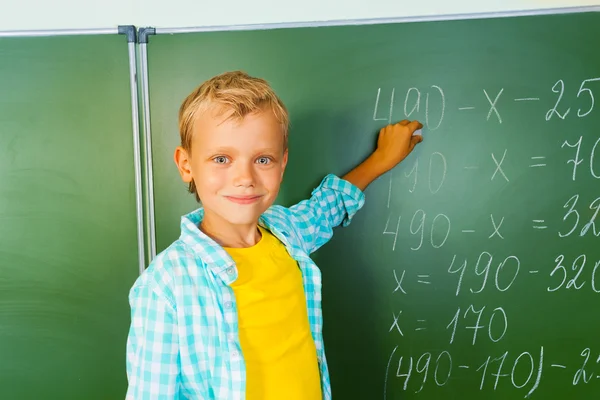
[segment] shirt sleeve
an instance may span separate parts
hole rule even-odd
[[[363,206],[365,199],[364,193],[355,185],[332,174],[328,174],[317,188],[312,191],[310,198],[290,207],[292,224],[302,238],[305,249],[309,254],[315,251],[330,240],[333,235],[333,229],[339,225],[348,226],[356,212]]]
[[[149,284],[132,288],[129,298],[131,309],[131,324],[127,341],[127,366],[128,388],[125,400],[144,400],[148,399],[159,400],[169,400],[178,398],[179,383],[179,355],[176,317],[174,308],[163,298],[156,293]]]

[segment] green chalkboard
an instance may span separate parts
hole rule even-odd
[[[436,22],[156,35],[148,46],[158,249],[162,250],[179,235],[179,217],[196,206],[179,177],[171,156],[178,141],[177,110],[184,97],[201,81],[226,70],[241,69],[270,81],[291,111],[290,160],[279,202],[288,206],[306,197],[327,172],[342,174],[364,159],[373,148],[379,129],[389,122],[406,118],[422,120],[425,140],[403,163],[366,189],[366,203],[349,228],[337,230],[333,240],[313,256],[324,273],[324,331],[334,399],[522,399],[593,399],[600,395],[600,321],[597,310],[600,303],[600,66],[600,15],[595,13]]]
[[[122,35],[0,39],[0,399],[116,399],[124,397],[126,389],[125,346],[129,322],[128,291],[138,274],[132,128],[127,42]]]

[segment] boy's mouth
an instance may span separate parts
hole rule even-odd
[[[250,204],[255,202],[261,197],[263,196],[259,195],[253,195],[251,196],[225,196],[225,198],[237,204]]]

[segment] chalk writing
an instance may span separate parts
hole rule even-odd
[[[465,329],[473,330],[473,334],[472,345],[475,345],[477,339],[478,331],[483,328],[485,328],[485,325],[481,325],[481,318],[486,306],[484,306],[480,309],[476,310],[473,305],[470,305],[461,317],[461,310],[460,306],[449,324],[446,327],[446,329],[452,329],[450,341],[451,345],[454,341],[457,329],[461,318],[467,319],[470,313],[477,315],[475,325],[466,326]],[[489,339],[494,342],[500,341],[504,336],[508,328],[508,321],[506,313],[502,307],[497,307],[492,312],[488,322],[488,331]],[[501,327],[494,329],[494,318],[497,317],[496,324]],[[498,334],[498,328],[501,332]],[[492,333],[493,330],[497,333]]]
[[[580,221],[580,215],[576,208],[579,199],[579,195],[575,194],[567,200],[563,207],[568,209],[563,218],[564,223],[568,220],[573,222],[570,230],[565,233],[562,231],[558,232],[559,237],[563,238],[571,235],[578,229]],[[596,231],[595,221],[600,211],[600,197],[598,197],[589,204],[589,209],[593,211],[589,221],[582,226],[579,235],[584,236],[589,232],[595,236],[600,236],[600,231]]]
[[[450,219],[447,215],[440,213],[436,215],[431,220],[430,224],[427,224],[427,213],[422,209],[418,209],[412,216],[408,228],[410,234],[416,237],[416,241],[409,246],[411,250],[416,251],[422,248],[425,241],[425,231],[427,227],[430,231],[428,243],[434,248],[440,248],[446,243],[451,231],[451,223]],[[392,245],[392,251],[396,250],[397,240],[401,224],[402,216],[400,215],[396,218],[392,219],[391,215],[389,215],[383,231],[383,235],[393,235],[394,239]]]
[[[573,164],[572,179],[574,181],[576,180],[577,168],[582,164],[585,159],[580,157],[581,148],[583,141],[583,136],[579,136],[579,140],[572,142],[565,140],[560,148],[571,148],[576,149],[575,151],[574,158],[567,160],[567,164]],[[595,179],[600,179],[600,171],[597,171],[596,162],[596,151],[600,142],[600,136],[595,141],[591,149],[590,153],[589,162],[589,167],[590,173]]]
[[[497,290],[501,292],[507,291],[514,283],[520,271],[520,261],[518,257],[511,255],[506,257],[499,263],[495,269],[495,273],[492,273],[494,277],[492,286]],[[481,285],[478,289],[469,288],[470,292],[476,294],[481,293],[488,286],[488,279],[493,268],[493,257],[491,253],[483,250],[478,257],[472,272],[478,277],[481,277]],[[466,257],[462,263],[456,261],[458,255],[454,255],[448,269],[449,274],[458,274],[457,288],[455,293],[457,297],[461,292],[463,280],[468,269],[468,260]]]
[[[600,133],[566,128],[560,136],[544,135],[545,146],[538,148],[529,135],[518,141],[512,132],[518,122],[526,124],[531,112],[542,126],[567,124],[574,120],[588,118],[595,114],[595,96],[600,88],[600,76],[576,81],[553,78],[540,93],[515,92],[503,84],[476,90],[473,98],[452,99],[455,89],[446,91],[441,85],[413,85],[377,89],[372,120],[389,122],[402,118],[422,120],[426,130],[440,132],[429,137],[410,160],[389,177],[387,208],[377,222],[383,230],[385,248],[395,252],[385,293],[393,303],[382,324],[382,335],[395,341],[390,348],[384,383],[384,398],[442,398],[447,389],[471,399],[473,394],[497,391],[508,400],[516,392],[520,398],[543,396],[539,389],[560,377],[572,388],[600,386],[600,353],[583,345],[575,351],[562,349],[560,341],[532,335],[528,345],[523,338],[523,321],[530,318],[532,326],[540,322],[538,312],[547,312],[539,306],[547,301],[553,311],[568,296],[569,301],[583,295],[582,306],[600,293],[600,254],[597,250],[600,227],[596,222],[600,213],[600,191],[589,183],[600,179]],[[473,120],[490,128],[470,134],[486,137],[476,148],[455,132],[457,114],[465,124]],[[444,140],[464,140],[465,152],[460,145],[450,149]],[[513,110],[522,107],[521,121],[514,120]],[[550,314],[547,319],[549,336],[555,326]],[[530,315],[525,310],[529,302],[536,309]],[[580,312],[578,304],[569,309]],[[403,104],[394,105],[399,96]]]
[[[587,263],[587,258],[585,254],[581,254],[573,260],[569,269],[574,272],[571,275],[564,265],[565,257],[562,253],[555,260],[555,265],[550,273],[550,277],[558,277],[562,276],[560,282],[554,287],[548,286],[548,291],[553,292],[562,288],[579,290],[583,288],[587,282],[582,275],[587,264],[591,270],[591,275],[588,279],[592,290],[596,293],[600,293],[600,276],[598,282],[596,282],[596,274],[600,275],[598,271],[600,264],[600,260],[593,263]]]

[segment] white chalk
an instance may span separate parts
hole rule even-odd
[[[413,136],[417,135],[421,135],[422,137],[422,129],[419,129],[413,132]]]

